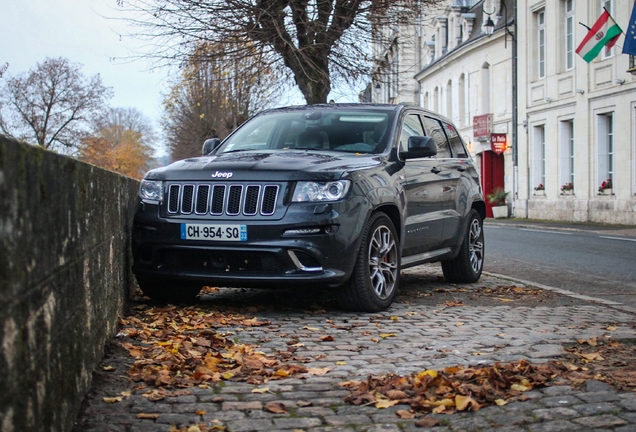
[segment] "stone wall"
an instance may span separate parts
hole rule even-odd
[[[104,343],[112,336],[134,282],[130,267],[131,261],[129,244],[130,226],[136,202],[137,181],[28,144],[20,143],[0,135],[0,339],[2,346],[0,357],[0,428],[3,432],[20,431],[67,431],[71,429],[81,402],[91,383],[91,374],[103,356]]]

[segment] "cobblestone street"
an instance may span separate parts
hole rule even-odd
[[[257,346],[265,354],[287,350],[291,340],[297,348],[294,355],[312,359],[307,367],[332,369],[323,376],[308,375],[268,382],[260,386],[228,381],[207,388],[193,387],[183,394],[153,402],[142,396],[125,374],[134,359],[114,340],[102,364],[115,369],[109,372],[97,371],[92,389],[84,403],[74,431],[167,431],[199,425],[236,432],[277,430],[382,432],[424,430],[415,425],[416,419],[402,419],[395,413],[409,406],[399,405],[384,409],[346,404],[344,400],[349,391],[338,383],[389,373],[404,375],[427,369],[437,369],[449,366],[503,363],[526,359],[536,364],[563,357],[564,347],[583,339],[598,338],[605,341],[636,340],[633,311],[620,305],[599,302],[544,287],[542,296],[502,297],[487,294],[498,286],[524,287],[521,283],[485,274],[478,284],[457,286],[444,283],[439,265],[426,265],[404,271],[401,291],[390,310],[376,314],[345,313],[335,307],[328,294],[318,291],[303,292],[223,289],[215,293],[202,295],[201,303],[218,309],[239,307],[240,312],[272,323],[262,327],[225,327],[218,330],[238,342]],[[436,431],[485,430],[508,431],[557,431],[590,430],[636,431],[636,394],[619,391],[603,382],[591,380],[578,389],[561,385],[532,390],[524,394],[526,401],[486,407],[476,412],[432,415],[441,423],[431,429]],[[263,408],[272,401],[283,403],[287,414],[274,414]],[[119,403],[106,403],[103,397],[114,397],[130,391]],[[333,340],[320,340],[322,335],[330,335]]]

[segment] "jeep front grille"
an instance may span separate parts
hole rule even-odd
[[[242,215],[249,216],[261,215],[266,216],[274,215],[279,189],[279,185],[207,184],[175,184],[169,184],[167,193],[168,213],[175,215],[181,214],[186,215],[194,213],[198,215],[210,214],[219,216],[223,215],[234,216]]]

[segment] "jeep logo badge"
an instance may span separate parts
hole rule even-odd
[[[218,171],[211,175],[212,178],[223,178],[228,179],[232,177],[234,173],[230,172],[220,172]]]

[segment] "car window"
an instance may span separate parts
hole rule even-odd
[[[281,151],[297,149],[312,149],[353,153],[381,153],[388,147],[389,137],[388,129],[393,115],[390,111],[315,109],[317,110],[300,110],[273,112],[255,117],[243,125],[222,144],[217,153],[257,150],[276,150]]]
[[[419,114],[410,114],[406,116],[403,124],[400,139],[400,151],[408,151],[408,138],[411,136],[425,136],[424,129],[421,122]]]
[[[468,158],[468,154],[464,145],[455,127],[451,124],[447,122],[442,122],[443,127],[449,141],[453,157],[458,158]]]
[[[443,127],[440,121],[431,117],[423,116],[422,118],[427,135],[433,138],[437,146],[437,158],[451,158],[450,150],[446,136],[444,132]]]

